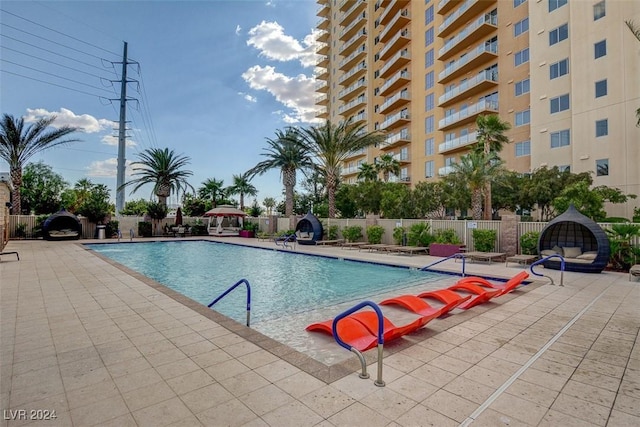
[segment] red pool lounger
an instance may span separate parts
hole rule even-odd
[[[435,308],[430,305],[424,300],[414,295],[401,295],[401,296],[390,298],[380,302],[381,305],[398,305],[403,307],[414,313],[418,314],[424,317],[429,317],[429,320],[441,316],[445,307],[439,307]]]
[[[414,331],[422,327],[432,319],[420,317],[414,321],[406,325],[398,326],[385,317],[383,317],[383,334],[385,343],[389,342]],[[372,333],[377,336],[378,326],[378,319],[377,314],[373,311],[361,311],[348,316],[360,322]]]
[[[361,322],[349,317],[345,317],[338,322],[337,328],[340,339],[360,351],[365,351],[374,347],[377,345],[377,336],[370,332]],[[333,319],[322,322],[314,323],[306,327],[307,331],[323,332],[333,337],[332,324],[333,326]]]
[[[518,274],[514,276],[504,284],[498,284],[490,282],[484,278],[472,276],[462,278],[456,283],[459,284],[470,283],[484,287],[495,289],[500,289],[502,292],[497,296],[503,295],[510,292],[519,286],[525,280],[530,276],[526,271],[523,271]]]
[[[464,283],[460,284],[455,284],[447,289],[454,291],[458,290],[476,295],[475,297],[468,301],[458,306],[463,309],[468,309],[475,306],[486,302],[502,293],[502,289],[487,289],[472,283]]]
[[[424,292],[418,295],[419,298],[429,298],[434,299],[443,303],[444,305],[441,309],[441,316],[448,313],[455,308],[466,302],[473,297],[470,295],[463,296],[453,291],[446,289],[437,290]]]

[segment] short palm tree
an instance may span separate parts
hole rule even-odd
[[[251,177],[257,175],[261,175],[273,169],[280,169],[281,177],[285,190],[285,216],[290,218],[293,214],[294,200],[294,191],[297,181],[296,174],[299,169],[303,171],[313,168],[313,163],[306,150],[300,143],[297,138],[297,133],[292,128],[288,128],[285,132],[277,130],[275,139],[267,138],[268,147],[264,149],[265,153],[262,153],[267,159],[260,162],[246,173]]]
[[[366,132],[366,124],[354,125],[351,121],[341,122],[336,125],[327,120],[325,124],[308,128],[301,128],[297,130],[301,141],[315,161],[318,169],[326,179],[326,186],[328,198],[328,213],[330,218],[335,218],[336,213],[335,200],[335,195],[343,163],[350,153],[384,141],[384,135],[377,132]]]
[[[167,203],[167,199],[174,190],[178,197],[180,192],[189,189],[195,192],[194,188],[188,183],[187,178],[194,174],[189,170],[182,169],[190,163],[190,158],[186,156],[178,155],[173,150],[156,148],[150,148],[145,150],[138,155],[139,160],[133,163],[133,176],[137,178],[125,183],[123,187],[133,186],[131,193],[135,192],[143,186],[149,184],[153,186],[153,192],[157,197],[159,203],[166,207]]]
[[[246,173],[238,175],[232,175],[233,184],[226,189],[226,193],[230,195],[238,194],[240,197],[240,209],[244,210],[244,195],[257,196],[258,191],[255,186],[250,183],[250,178]]]
[[[273,213],[273,209],[276,205],[276,200],[272,197],[265,197],[264,201],[263,199],[263,204],[266,208],[267,210],[267,214],[270,215]]]
[[[388,183],[391,173],[397,177],[400,173],[401,169],[399,161],[390,154],[382,154],[378,159],[375,165],[377,171],[382,172],[384,181]]]
[[[357,178],[366,182],[369,182],[378,180],[378,171],[374,165],[365,162],[365,163],[360,164],[358,173]]]
[[[13,203],[12,212],[16,214],[21,214],[21,203],[20,194],[22,183],[22,172],[24,164],[34,155],[45,150],[62,144],[79,141],[78,139],[60,139],[78,130],[74,127],[66,126],[51,130],[46,130],[56,120],[55,116],[39,119],[32,125],[25,128],[23,118],[17,118],[4,113],[0,125],[0,157],[8,163],[13,187],[12,196]]]
[[[201,198],[211,198],[213,208],[217,207],[217,202],[222,198],[224,198],[224,181],[209,178],[202,183],[202,187],[198,188],[198,193]]]

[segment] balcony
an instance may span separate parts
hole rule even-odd
[[[381,13],[379,19],[379,23],[386,26],[388,23],[398,10],[404,7],[410,3],[410,0],[397,0],[392,2],[386,1],[382,1],[380,5],[386,9]]]
[[[321,30],[317,37],[317,40],[320,42],[327,43],[329,39],[330,33],[329,31],[325,30]]]
[[[450,65],[446,66],[444,70],[438,74],[438,83],[444,83],[469,71],[491,60],[497,59],[497,54],[498,48],[497,43],[489,43],[485,42],[475,48],[459,59],[455,61]]]
[[[404,128],[397,132],[387,135],[384,141],[380,145],[380,149],[386,149],[391,148],[405,144],[410,143],[410,135],[409,128]]]
[[[453,172],[454,172],[454,167],[450,165],[449,166],[445,166],[438,169],[438,175],[441,176],[445,176]]]
[[[359,113],[356,115],[348,118],[347,121],[350,121],[352,125],[356,126],[359,125],[363,124],[367,120],[367,116],[366,112],[362,111],[364,112]]]
[[[329,56],[327,55],[322,55],[324,56],[319,56],[319,58],[317,60],[316,66],[318,67],[327,68],[328,70],[329,66]]]
[[[439,122],[439,130],[446,130],[465,123],[473,121],[480,114],[484,112],[497,113],[498,111],[498,102],[483,100],[467,108],[442,119]]]
[[[351,101],[350,102],[339,107],[338,112],[341,115],[348,115],[353,113],[355,109],[362,106],[366,104],[368,98],[364,95],[361,95]]]
[[[360,41],[366,39],[366,29],[362,28],[351,38],[348,41],[344,42],[340,48],[339,53],[342,56],[347,56],[356,45]]]
[[[328,92],[328,82],[326,81],[316,81],[315,86],[315,92]]]
[[[343,12],[348,9],[348,8],[352,3],[353,5],[353,0],[341,0],[338,5],[338,7],[339,11]]]
[[[347,73],[342,75],[339,80],[338,83],[343,86],[347,86],[360,77],[364,75],[367,69],[366,61],[363,61]]]
[[[409,29],[404,29],[395,35],[385,46],[380,52],[379,57],[380,60],[385,60],[390,57],[395,53],[401,48],[408,44],[410,40],[410,33]]]
[[[348,87],[339,92],[338,97],[338,98],[342,100],[358,93],[365,88],[366,88],[366,79],[362,79],[364,80],[360,80]]]
[[[399,163],[403,164],[410,163],[410,157],[408,152],[402,152],[398,153],[388,153],[392,155],[393,159],[397,160]]]
[[[473,132],[471,133],[439,144],[438,148],[438,152],[441,154],[458,151],[467,147],[477,142],[477,132]]]
[[[366,22],[366,12],[362,12],[362,14],[354,20],[340,32],[339,40],[343,41],[347,40],[354,35],[359,29],[363,27]]]
[[[315,104],[318,105],[324,105],[328,104],[328,95],[326,94],[322,94],[324,95],[320,95],[315,98]]]
[[[316,27],[320,30],[326,30],[329,28],[330,24],[330,20],[326,18],[322,18],[317,22]]]
[[[467,26],[454,37],[451,39],[445,42],[444,46],[438,51],[438,60],[444,60],[463,50],[467,45],[463,42],[466,40],[476,40],[481,39],[493,32],[497,30],[497,15],[485,14],[477,19]]]
[[[379,77],[386,78],[394,72],[405,65],[410,62],[411,58],[410,55],[409,50],[405,48],[401,51],[396,53],[394,56],[387,60],[385,65],[380,69]]]
[[[328,80],[329,76],[329,71],[327,68],[317,67],[315,71],[315,78],[318,80]]]
[[[476,76],[461,83],[455,87],[447,91],[438,98],[438,106],[441,107],[453,103],[462,99],[491,88],[495,88],[498,83],[498,71],[484,70]]]
[[[351,166],[353,167],[343,168],[341,171],[341,175],[343,176],[355,174],[359,172],[359,167],[357,167]]]
[[[410,74],[407,70],[403,70],[398,72],[388,79],[385,82],[380,88],[379,95],[385,96],[402,87],[406,85],[410,82]]]
[[[390,173],[388,181],[389,182],[398,183],[396,182],[403,183],[410,183],[410,177],[407,175],[396,176]]]
[[[384,103],[380,107],[379,112],[383,114],[387,112],[398,108],[410,102],[410,95],[408,91],[401,91],[390,97],[386,99]]]
[[[315,116],[320,119],[327,119],[329,115],[328,113],[328,109],[325,107],[323,107],[318,109]]]
[[[456,0],[441,0],[438,4],[436,9],[438,14],[442,15],[446,15],[448,12],[452,10],[454,6],[458,3]]]
[[[339,70],[345,71],[351,68],[360,60],[364,59],[366,56],[366,46],[367,45],[363,44],[347,57],[342,60],[339,64]]]
[[[361,148],[363,149],[355,150],[350,152],[346,155],[345,159],[355,158],[356,157],[360,157],[367,154],[367,149],[365,148]]]
[[[325,2],[319,6],[316,12],[316,16],[322,17],[326,17],[329,15],[330,9],[330,1]]]
[[[402,9],[396,14],[389,24],[385,25],[384,30],[380,33],[379,38],[380,42],[384,43],[394,34],[408,25],[411,21],[410,15],[408,9]]]
[[[320,46],[316,52],[318,55],[322,55],[326,56],[329,54],[330,50],[329,44],[322,42],[319,43]]]
[[[349,22],[356,16],[358,12],[360,12],[366,8],[366,0],[357,0],[355,1],[351,1],[351,7],[348,9],[340,16],[339,21],[340,25],[344,25],[345,22]]]
[[[444,38],[451,34],[455,30],[456,26],[467,21],[479,13],[492,3],[494,3],[498,0],[466,0],[460,7],[446,17],[438,29],[440,37]]]

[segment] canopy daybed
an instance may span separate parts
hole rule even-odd
[[[578,211],[572,204],[567,211],[554,219],[542,230],[538,242],[538,253],[543,257],[555,254],[563,256],[565,260],[565,271],[592,273],[601,273],[609,262],[610,252],[609,240],[606,234],[598,224]],[[543,262],[544,267],[557,270],[561,268],[560,258],[553,258]]]
[[[247,214],[245,212],[230,205],[221,205],[206,212],[204,216],[209,217],[208,222],[208,234],[212,236],[239,236],[239,233],[242,228],[244,218]]]
[[[70,240],[79,239],[82,232],[82,225],[79,219],[73,214],[63,209],[58,212],[50,216],[44,221],[42,229],[44,239],[49,240]]]
[[[299,244],[308,245],[314,245],[318,241],[322,239],[323,233],[323,226],[316,216],[310,212],[302,218],[296,225],[296,239]]]

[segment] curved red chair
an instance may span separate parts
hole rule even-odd
[[[472,299],[458,306],[463,309],[467,309],[486,302],[495,297],[501,294],[502,290],[500,289],[487,289],[472,283],[458,283],[448,288],[449,290],[456,291],[460,291],[472,294]]]
[[[472,295],[463,296],[451,290],[445,289],[438,289],[440,290],[428,291],[418,294],[418,298],[429,298],[434,299],[444,304],[442,310],[442,314],[445,314],[457,307],[464,308],[460,306],[472,299]]]
[[[522,271],[513,277],[503,284],[492,283],[485,279],[480,277],[471,276],[460,279],[456,284],[464,284],[469,283],[477,285],[484,287],[495,289],[500,289],[502,292],[497,296],[503,295],[510,292],[522,284],[523,281],[527,279],[529,275],[526,271]]]
[[[420,317],[411,323],[401,326],[397,326],[383,315],[383,334],[385,342],[389,342],[400,337],[410,333],[420,328],[430,321],[432,318]],[[348,316],[359,322],[374,335],[377,335],[378,327],[378,319],[377,314],[373,311],[361,311]]]
[[[433,307],[424,300],[414,295],[403,295],[387,299],[380,302],[381,305],[398,305],[416,314],[427,317],[431,320],[442,315],[444,307]]]
[[[377,335],[372,333],[359,321],[348,316],[337,322],[337,331],[340,339],[360,351],[365,351],[374,347],[377,345]],[[304,328],[308,331],[321,332],[333,336],[333,319],[322,322],[314,323]]]

